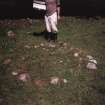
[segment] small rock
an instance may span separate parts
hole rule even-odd
[[[10,58],[6,59],[3,63],[3,64],[7,65],[11,63],[12,60]]]
[[[27,34],[31,34],[31,32],[27,32]]]
[[[26,58],[25,57],[22,57],[20,58],[24,61]]]
[[[44,50],[46,50],[46,48],[41,48]]]
[[[85,56],[90,60],[91,59],[92,59],[94,58],[90,55]]]
[[[32,47],[28,45],[23,46],[28,49],[30,49]]]
[[[79,55],[79,53],[74,53],[74,57],[78,57]]]
[[[39,45],[42,47],[44,47],[44,44],[42,43]]]
[[[51,77],[51,79],[50,83],[56,85],[59,83],[59,78],[57,77]]]
[[[95,59],[92,59],[88,61],[91,62],[95,64],[97,64],[97,61]]]
[[[65,83],[69,82],[65,79],[63,79],[63,82]]]
[[[56,53],[54,51],[50,53],[50,55],[54,55]]]
[[[38,48],[40,46],[34,45],[34,48]]]
[[[14,76],[18,75],[18,72],[13,71],[12,74]]]
[[[72,46],[70,49],[71,51],[75,49],[73,48]]]
[[[96,64],[95,64],[91,62],[89,62],[86,67],[87,67],[87,69],[94,70],[98,69],[97,68]]]
[[[51,84],[55,85],[63,83],[67,83],[67,80],[62,78],[56,77],[51,77],[50,81],[50,85]]]
[[[61,61],[60,59],[59,63],[63,63],[62,59]]]
[[[67,47],[67,43],[66,42],[62,44],[64,45],[62,46]]]
[[[7,32],[8,37],[13,38],[17,37],[16,36],[16,34],[12,31],[11,30]]]
[[[49,47],[54,48],[57,46],[54,44],[49,44]]]
[[[30,77],[28,73],[21,73],[19,74],[18,74],[17,78],[22,81],[25,82],[27,82],[28,81]]]

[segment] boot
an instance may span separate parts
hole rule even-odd
[[[49,32],[48,37],[48,41],[49,43],[52,39],[52,32]]]
[[[50,32],[46,32],[45,37],[45,38],[47,41],[51,41],[51,39],[52,33]]]
[[[51,38],[52,41],[56,42],[57,40],[57,33],[52,33]]]
[[[44,38],[47,40],[48,40],[49,34],[49,32],[47,32],[44,34]]]

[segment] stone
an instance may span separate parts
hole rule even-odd
[[[18,74],[17,78],[21,81],[26,82],[30,79],[30,77],[28,73],[22,73]]]
[[[74,57],[78,57],[79,55],[79,53],[74,53]]]
[[[4,60],[3,64],[6,65],[10,64],[12,61],[9,57],[8,59]]]
[[[51,77],[51,79],[50,83],[56,85],[59,83],[59,78],[57,77]]]
[[[7,32],[8,37],[14,39],[15,39],[16,35],[13,31],[12,32],[11,30]]]
[[[18,75],[18,72],[14,71],[12,73],[13,77],[14,76]]]
[[[91,62],[89,62],[86,67],[88,68],[86,69],[94,70],[98,69],[97,68],[96,64]]]
[[[65,83],[69,82],[65,79],[63,79],[63,82]]]
[[[92,59],[88,61],[91,62],[95,64],[97,64],[97,61],[95,59]]]
[[[92,59],[94,58],[90,55],[85,56],[90,60],[91,59]]]

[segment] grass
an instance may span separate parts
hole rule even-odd
[[[85,19],[87,18],[67,17],[62,17],[59,23],[59,42],[55,43],[55,47],[50,47],[48,42],[42,37],[36,37],[31,34],[34,32],[39,32],[44,30],[44,20],[33,20],[32,24],[29,25],[21,20],[12,20],[10,26],[5,25],[0,27],[0,64],[0,104],[3,105],[105,105],[105,68],[104,70],[105,64],[105,19],[99,17],[95,19],[93,18]],[[53,76],[55,76],[67,79],[67,84],[62,84],[54,85],[48,84],[44,86],[39,87],[32,83],[24,83],[15,78],[11,73],[16,70],[17,72],[24,71],[28,72],[32,80],[42,79],[47,79]],[[87,55],[91,55],[97,60],[98,64],[97,66],[98,68],[95,72],[86,69],[86,64],[85,60]],[[16,33],[16,41],[8,37],[7,33],[10,29]],[[81,53],[79,57],[74,57],[74,53],[80,51]],[[11,62],[8,64],[4,64],[5,59],[11,59]],[[79,58],[82,58],[82,61],[80,62]]]

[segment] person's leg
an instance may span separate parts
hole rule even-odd
[[[49,20],[49,16],[46,16],[45,14],[45,19],[46,29],[45,40],[46,38],[49,42],[51,38],[51,25]]]
[[[52,34],[51,36],[51,40],[56,41],[57,39],[57,35],[58,31],[57,26],[57,13],[56,12],[50,16],[50,21]]]
[[[57,12],[53,13],[50,17],[51,30],[53,32],[58,32],[57,23]]]
[[[45,20],[46,30],[49,32],[51,32],[51,29],[49,21],[49,17],[45,15]]]

